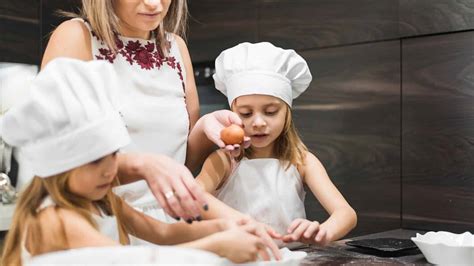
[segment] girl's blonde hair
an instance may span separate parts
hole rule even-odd
[[[68,181],[71,171],[65,173],[45,178],[34,177],[31,183],[22,193],[16,204],[15,212],[11,223],[11,227],[7,234],[0,265],[21,265],[21,249],[23,240],[28,239],[28,244],[29,252],[33,255],[38,255],[46,252],[41,248],[45,238],[55,238],[53,251],[65,250],[69,248],[68,240],[65,231],[64,225],[60,219],[61,228],[53,236],[49,235],[45,236],[38,218],[39,215],[38,208],[48,194],[54,202],[56,212],[59,208],[71,210],[79,214],[83,217],[93,226],[97,229],[97,225],[92,216],[91,212],[88,208],[90,201],[74,194],[69,190]],[[108,215],[115,215],[117,220],[120,242],[122,244],[128,244],[129,242],[127,230],[123,222],[124,220],[122,212],[122,202],[110,189],[104,198],[94,203]]]
[[[64,15],[75,17],[81,17],[89,22],[94,32],[98,38],[105,42],[108,47],[114,51],[117,51],[116,38],[116,34],[120,32],[119,20],[114,11],[113,0],[82,0],[82,8],[79,15],[65,12],[59,12]],[[186,0],[172,0],[167,13],[161,24],[154,31],[154,35],[156,38],[157,47],[161,47],[162,52],[166,54],[166,49],[163,48],[166,44],[165,32],[173,33],[185,39],[188,11]]]
[[[285,121],[283,129],[281,133],[274,142],[274,153],[277,159],[287,164],[287,168],[291,165],[299,166],[304,164],[305,155],[308,150],[306,146],[301,139],[297,131],[293,121],[292,116],[291,108],[285,103],[286,112]],[[241,160],[244,156],[248,158],[252,156],[253,152],[251,146],[250,148],[245,149],[237,159],[237,160]]]

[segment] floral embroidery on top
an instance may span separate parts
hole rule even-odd
[[[177,70],[178,77],[180,78],[184,92],[185,88],[184,79],[181,66],[174,56],[164,56],[161,50],[156,47],[155,43],[149,42],[149,41],[144,45],[137,40],[135,41],[129,40],[126,44],[116,36],[117,53],[114,53],[111,49],[103,48],[98,48],[99,54],[94,57],[99,60],[106,60],[113,63],[118,55],[121,55],[130,65],[137,64],[143,69],[150,70],[155,68],[160,69],[165,63],[173,69]],[[171,45],[170,41],[167,41],[165,46],[169,54],[171,49]],[[92,31],[92,35],[103,44],[103,43],[96,34]]]

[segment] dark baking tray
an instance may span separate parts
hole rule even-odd
[[[376,239],[371,239],[355,240],[346,242],[347,245],[359,248],[374,250],[381,252],[398,252],[416,249],[417,247],[414,242],[409,239],[387,238],[374,238]]]

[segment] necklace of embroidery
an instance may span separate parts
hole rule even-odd
[[[98,49],[100,54],[96,55],[95,56],[97,60],[106,60],[113,64],[118,54],[121,55],[131,65],[138,64],[142,69],[149,70],[156,68],[159,69],[166,63],[170,67],[176,71],[182,83],[183,91],[185,88],[184,80],[181,66],[174,56],[164,56],[161,50],[156,48],[156,44],[148,41],[145,45],[136,40],[136,41],[129,40],[125,45],[121,39],[116,36],[117,53],[114,53],[111,49],[103,48]],[[170,41],[166,41],[166,49],[170,55],[171,45]],[[102,40],[92,31],[92,35],[103,44]]]

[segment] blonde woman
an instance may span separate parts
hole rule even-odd
[[[281,236],[281,244],[295,242],[323,245],[340,238],[349,232],[356,224],[356,215],[354,211],[331,181],[323,166],[315,156],[309,152],[297,133],[291,115],[292,100],[299,96],[310,84],[312,77],[305,60],[293,50],[286,50],[276,47],[269,43],[242,43],[221,53],[216,60],[216,73],[214,77],[216,88],[228,97],[229,104],[243,121],[245,134],[251,138],[251,146],[237,160],[220,151],[216,151],[208,157],[197,179],[201,185],[229,207],[214,208],[208,215],[215,217],[239,217],[244,214],[270,226]],[[307,221],[304,206],[304,183],[308,186],[330,216],[325,222]]]
[[[126,153],[119,154],[120,167],[125,174],[120,177],[121,183],[126,184],[144,178],[148,184],[143,181],[119,188],[115,191],[135,207],[154,217],[167,222],[173,222],[172,218],[166,215],[164,211],[175,218],[182,218],[188,222],[201,219],[200,210],[208,208],[207,200],[189,172],[183,165],[192,170],[201,165],[216,143],[221,148],[226,147],[219,136],[220,129],[233,123],[241,125],[241,119],[229,111],[219,111],[199,118],[199,104],[190,57],[184,40],[187,12],[186,0],[82,0],[82,14],[59,25],[52,35],[45,51],[42,62],[42,68],[55,58],[68,57],[87,61],[94,60],[102,60],[110,62],[121,75],[132,82],[132,86],[116,88],[120,93],[124,102],[121,113],[132,139],[132,143],[124,149]],[[227,150],[233,150],[234,146],[227,146]],[[157,199],[163,209],[156,204]]]
[[[254,261],[259,253],[268,259],[263,241],[254,235],[255,229],[250,225],[221,220],[207,221],[191,225],[184,223],[166,224],[153,219],[129,206],[112,192],[112,187],[117,184],[118,165],[117,150],[131,141],[121,118],[115,107],[116,103],[114,87],[120,82],[108,80],[117,76],[113,68],[104,62],[84,62],[79,60],[62,58],[54,60],[38,76],[34,82],[31,98],[23,104],[11,109],[0,121],[0,133],[6,142],[14,147],[19,147],[28,158],[35,177],[22,193],[17,203],[13,220],[5,242],[1,265],[20,265],[27,262],[32,256],[56,251],[86,247],[109,246],[129,243],[129,234],[157,244],[171,245],[180,244],[185,247],[196,248],[212,252],[236,262]]]

